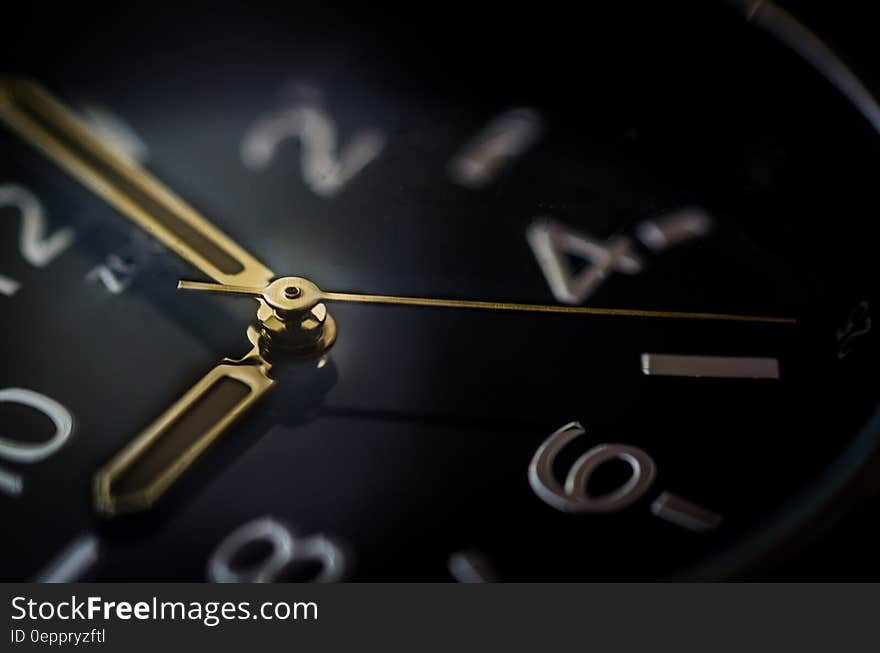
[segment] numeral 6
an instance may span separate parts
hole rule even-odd
[[[615,512],[629,506],[642,497],[652,484],[656,474],[656,465],[647,453],[635,447],[619,444],[601,444],[590,449],[578,458],[567,474],[563,485],[559,482],[553,472],[554,462],[560,452],[571,442],[586,433],[580,422],[570,422],[553,433],[536,451],[528,470],[529,481],[536,494],[545,502],[558,510],[569,513],[604,513]],[[601,464],[617,459],[628,464],[632,470],[629,479],[611,492],[600,496],[591,496],[588,491],[588,483],[591,475]]]

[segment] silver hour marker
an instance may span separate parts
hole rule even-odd
[[[21,476],[0,467],[0,492],[4,493],[10,496],[18,496],[22,493],[23,487],[23,482]]]
[[[96,536],[88,533],[77,538],[58,554],[43,570],[36,578],[34,582],[47,583],[68,583],[78,581],[99,558],[99,542]]]
[[[471,188],[478,189],[489,185],[503,170],[512,161],[523,154],[537,142],[542,130],[542,122],[538,112],[529,108],[516,108],[505,111],[490,121],[479,134],[459,151],[449,164],[449,174],[456,183]]]
[[[707,236],[712,228],[712,222],[709,216],[701,209],[695,207],[685,209],[665,215],[653,220],[647,220],[639,224],[636,229],[636,235],[645,246],[656,252],[661,252],[680,243]]]
[[[0,295],[11,296],[15,294],[20,289],[20,283],[6,276],[0,275]]]
[[[651,512],[656,516],[681,527],[696,532],[703,533],[713,530],[719,526],[722,520],[721,516],[697,505],[679,496],[664,491],[651,505]]]
[[[491,561],[480,553],[473,551],[460,551],[451,555],[448,562],[448,567],[451,574],[459,583],[485,583],[496,582],[497,576]]]
[[[642,374],[654,376],[669,376],[692,377],[767,379],[779,379],[779,364],[777,358],[680,355],[644,353],[641,358]]]

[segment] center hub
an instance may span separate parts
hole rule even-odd
[[[307,357],[321,354],[332,346],[336,336],[336,325],[323,303],[320,289],[313,283],[306,279],[298,277],[283,277],[272,282],[265,288],[257,315],[260,322],[261,348],[267,358],[279,353],[300,357]]]

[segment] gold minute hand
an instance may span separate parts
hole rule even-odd
[[[272,272],[137,164],[117,154],[100,141],[72,112],[37,83],[27,79],[3,78],[0,82],[0,119],[22,138],[34,146],[119,211],[206,275],[221,283],[234,284],[264,285],[273,277]]]
[[[317,301],[364,303],[394,305],[487,310],[604,316],[749,322],[758,323],[795,324],[796,318],[719,313],[664,311],[534,304],[433,298],[425,298],[367,294],[317,291]],[[293,290],[290,296],[299,296],[297,284],[301,281],[296,278],[282,278],[263,288],[187,281],[180,281],[177,288],[185,290],[196,290],[259,297],[277,308],[285,308],[282,303],[285,283]]]

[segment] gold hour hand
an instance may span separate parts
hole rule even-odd
[[[165,492],[197,459],[212,444],[256,403],[275,383],[268,375],[268,367],[255,350],[239,361],[225,361],[211,370],[111,460],[97,472],[94,481],[95,504],[98,511],[108,517],[145,510],[151,507]],[[256,341],[256,334],[250,331],[251,340]]]
[[[86,127],[73,113],[40,85],[28,79],[0,78],[0,119],[10,128],[127,217],[206,275],[221,283],[232,284],[265,285],[273,276],[271,271],[138,165],[111,150]]]

